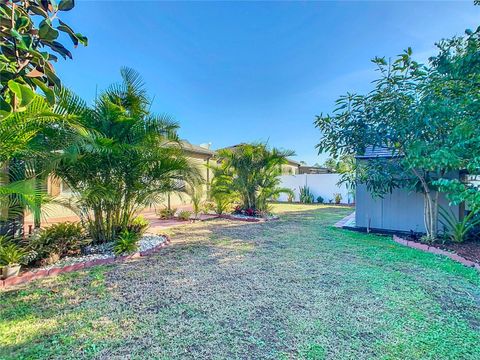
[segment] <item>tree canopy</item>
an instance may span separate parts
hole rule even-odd
[[[447,192],[451,200],[458,203],[467,199],[471,201],[478,196],[478,187],[447,178],[449,172],[467,169],[472,173],[479,172],[479,117],[479,65],[480,61],[479,34],[478,30],[474,31],[467,30],[465,36],[442,41],[438,45],[439,53],[430,59],[427,65],[420,64],[413,59],[412,50],[408,49],[392,61],[378,57],[373,60],[379,74],[374,83],[374,88],[367,95],[348,94],[339,98],[336,103],[337,107],[331,114],[317,116],[315,124],[322,134],[321,141],[317,146],[320,152],[327,151],[334,157],[363,155],[368,148],[387,148],[391,156],[356,162],[344,180],[365,184],[373,194],[380,196],[398,187],[404,187],[423,192],[425,196],[425,224],[429,235],[436,236],[437,232],[438,204],[439,190]]]

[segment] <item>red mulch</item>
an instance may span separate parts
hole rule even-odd
[[[433,245],[444,250],[452,251],[468,260],[475,262],[480,264],[480,241],[469,241],[462,243],[454,243]]]

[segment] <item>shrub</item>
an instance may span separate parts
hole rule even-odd
[[[290,203],[292,203],[294,200],[294,194],[293,192],[288,194],[288,200],[286,200]]]
[[[190,220],[190,218],[192,214],[192,212],[187,210],[183,210],[179,212],[178,217],[181,220],[185,221]]]
[[[118,238],[115,242],[114,249],[114,254],[119,255],[125,253],[132,253],[138,250],[139,246],[138,243],[140,239],[140,235],[133,231],[125,230],[120,234]]]
[[[320,203],[324,203],[324,198],[322,196],[318,196],[317,198],[317,202]]]
[[[314,195],[311,192],[309,187],[305,185],[305,186],[299,188],[300,192],[300,202],[302,203],[309,204],[313,203],[314,199]]]
[[[159,218],[164,220],[171,219],[173,218],[177,210],[174,208],[164,208],[157,211],[157,216],[158,214]]]
[[[339,193],[335,193],[334,195],[333,193],[335,204],[340,204],[342,199],[342,195]]]
[[[208,214],[212,212],[215,212],[216,207],[215,203],[211,202],[204,202],[202,206],[202,211],[204,214]]]
[[[82,226],[78,223],[64,222],[66,223],[61,223],[55,224],[43,230],[37,235],[31,237],[28,242],[28,248],[36,252],[36,256],[35,260],[39,260],[51,258],[52,261],[65,256],[79,253],[82,246],[86,245],[91,240],[87,240]]]
[[[5,243],[5,240],[0,247],[0,265],[3,266],[19,265],[24,263],[24,258],[27,253],[24,249],[13,243]]]
[[[131,223],[127,228],[128,231],[134,232],[138,234],[140,236],[142,236],[148,228],[150,224],[143,216],[137,216]]]
[[[462,220],[458,220],[452,211],[448,211],[441,207],[439,210],[440,215],[442,224],[447,227],[447,236],[454,242],[460,243],[465,241],[468,235],[474,228],[480,224],[480,217],[476,216],[473,211],[464,216]]]

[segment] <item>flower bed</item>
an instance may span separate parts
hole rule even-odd
[[[132,254],[120,256],[116,256],[113,252],[113,244],[107,244],[96,246],[87,247],[85,250],[86,254],[75,257],[67,257],[63,258],[57,263],[45,267],[28,269],[17,276],[10,277],[0,281],[0,288],[25,283],[37,279],[69,272],[75,271],[94,266],[122,262],[133,258],[137,258],[147,256],[157,252],[163,247],[170,243],[169,237],[164,235],[145,234],[139,242],[139,250]]]
[[[401,238],[395,235],[393,237],[394,241],[400,244],[420,250],[428,252],[435,254],[442,255],[446,256],[453,260],[461,263],[466,266],[475,268],[480,271],[480,263],[466,259],[465,257],[461,256],[454,252],[448,251],[436,246],[433,246],[413,241]]]

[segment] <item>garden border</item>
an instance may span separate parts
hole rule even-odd
[[[34,280],[43,278],[56,276],[60,274],[72,272],[96,266],[118,263],[122,263],[128,260],[153,255],[172,242],[169,236],[165,234],[158,234],[166,238],[166,240],[160,244],[152,248],[146,250],[133,253],[133,254],[102,259],[97,259],[65,266],[61,267],[56,267],[49,269],[42,269],[34,272],[32,271],[27,271],[17,276],[13,276],[6,279],[0,280],[0,289],[2,289],[13,286],[27,283]]]
[[[439,255],[443,255],[449,258],[466,266],[475,268],[480,272],[480,264],[466,259],[463,257],[455,253],[440,249],[439,248],[404,239],[396,235],[393,235],[393,241],[399,244],[412,248]]]

